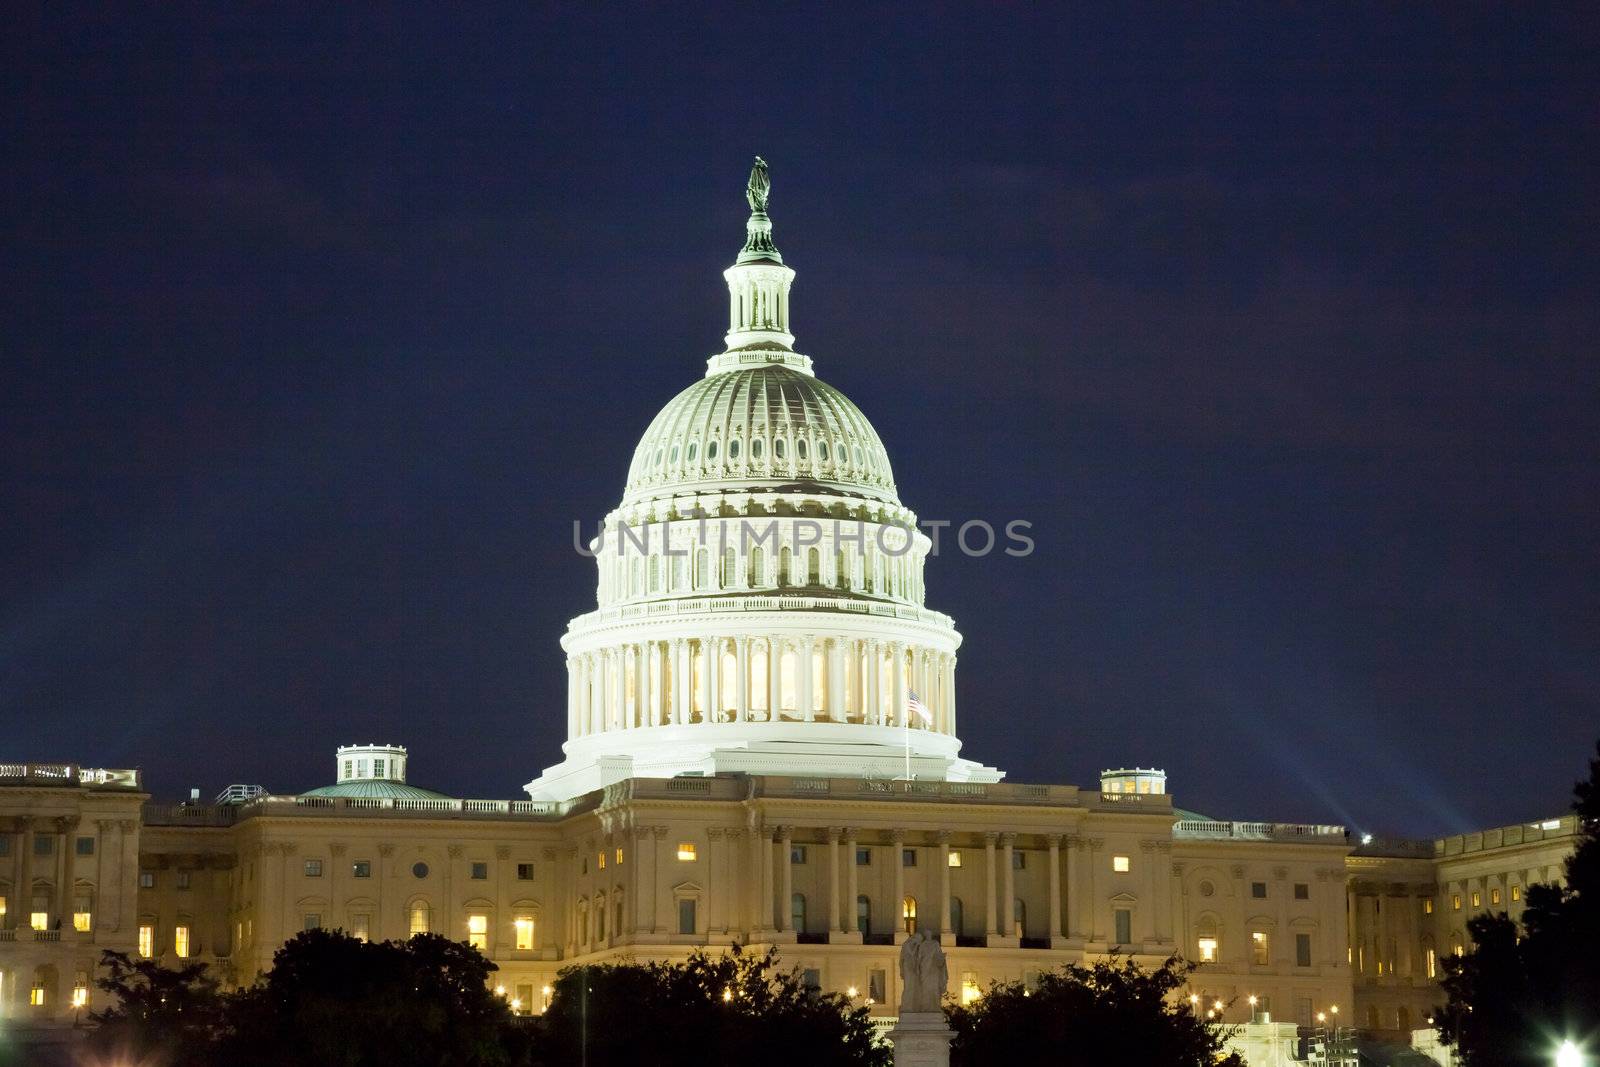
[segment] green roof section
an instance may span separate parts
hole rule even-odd
[[[395,799],[455,799],[441,793],[390,780],[361,780],[343,782],[333,785],[319,787],[303,792],[301,796]]]

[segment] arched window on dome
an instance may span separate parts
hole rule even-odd
[[[751,550],[749,561],[748,576],[747,584],[752,588],[759,588],[767,584],[764,563],[764,552],[759,546]]]
[[[769,660],[765,642],[752,642],[749,657],[750,668],[749,691],[749,706],[752,712],[763,712],[761,716],[752,716],[764,719],[768,706],[768,697],[769,683],[768,668]]]
[[[854,449],[854,456],[855,466],[859,468],[864,466],[864,456],[863,451],[858,444]]]
[[[678,592],[684,587],[684,565],[682,556],[672,556],[669,568],[669,591]]]
[[[848,588],[850,579],[848,561],[845,551],[841,548],[836,550],[835,573],[835,585],[837,589],[844,590]]]
[[[686,462],[690,464],[694,463],[696,459],[698,445],[696,441],[691,441],[687,447],[686,458]]]
[[[675,442],[671,447],[669,455],[669,463],[675,466],[677,464],[679,455],[679,447]]]
[[[654,464],[658,470],[662,467],[665,454],[664,448],[658,447],[655,453],[655,457]]]
[[[793,585],[792,560],[792,553],[790,547],[786,545],[781,548],[780,552],[778,585],[786,587]]]
[[[737,572],[737,561],[735,551],[732,547],[728,547],[723,552],[720,582],[720,587],[725,590],[733,588],[736,582]]]
[[[784,460],[786,457],[785,440],[781,437],[774,439],[774,455],[777,460]]]
[[[728,456],[730,461],[738,461],[740,454],[740,442],[737,438],[728,442]]]
[[[751,441],[751,460],[760,461],[763,457],[764,440],[758,436]],[[757,433],[761,432],[758,429]]]
[[[632,562],[630,570],[629,595],[634,596],[641,595],[643,591],[644,571],[642,558],[636,556]]]
[[[659,557],[651,556],[648,562],[648,591],[652,593],[660,592],[660,576]]]
[[[798,695],[799,685],[798,657],[796,652],[787,649],[780,657],[779,689],[780,709],[787,716],[795,716],[798,711],[799,699]]]
[[[808,461],[808,445],[805,438],[799,438],[796,442],[796,447],[797,459],[802,462]]]
[[[705,590],[709,584],[709,556],[708,549],[702,547],[696,551],[694,565],[694,585],[696,589]]]
[[[826,463],[829,457],[829,449],[827,441],[820,441],[817,446],[818,457],[821,462]]]
[[[706,457],[708,462],[713,462],[717,459],[718,453],[718,443],[715,439],[707,443],[706,452]]]
[[[806,571],[802,578],[802,584],[809,585],[820,585],[820,556],[819,551],[816,547],[812,547],[807,550],[807,558]]]

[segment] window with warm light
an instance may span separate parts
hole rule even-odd
[[[150,924],[142,924],[138,927],[137,942],[137,950],[140,957],[149,959],[154,956],[154,926]]]
[[[1452,894],[1452,909],[1457,911],[1461,910],[1462,904],[1462,897],[1458,894]]]
[[[606,870],[607,859],[605,851],[602,850],[597,853],[596,866],[597,870]]]
[[[413,936],[430,932],[430,910],[427,904],[420,902],[412,904],[408,914],[408,933]]]
[[[179,925],[174,928],[174,952],[180,958],[188,958],[190,954],[190,928],[186,925]]]
[[[1521,895],[1520,886],[1514,885],[1511,888],[1511,900],[1514,902],[1521,900]]]
[[[82,933],[92,931],[92,912],[89,898],[81,897],[77,899],[73,915],[73,927],[75,931]]]
[[[697,858],[697,848],[695,844],[690,842],[680,842],[677,847],[677,859],[682,862],[694,862]]]
[[[1491,890],[1491,897],[1490,899],[1491,905],[1499,905],[1501,902],[1501,891],[1497,888]]]
[[[89,1004],[89,984],[87,972],[78,971],[75,976],[71,1002],[73,1009],[83,1009]]]
[[[488,917],[483,914],[469,914],[467,921],[468,936],[467,942],[481,952],[488,952]]]
[[[614,855],[615,864],[620,865],[623,863],[624,853],[622,847],[618,846],[615,850]]]
[[[45,987],[43,981],[35,981],[30,988],[29,1004],[36,1007],[42,1006],[46,1003],[45,996]]]
[[[1218,939],[1214,936],[1203,936],[1198,939],[1198,954],[1201,962],[1216,962],[1218,958]]]
[[[370,940],[370,913],[356,913],[351,916],[350,934],[359,940],[365,942]]]
[[[1471,897],[1472,907],[1476,908],[1481,906],[1481,891],[1473,891]]]
[[[902,911],[903,927],[906,933],[915,934],[917,927],[917,900],[912,896],[906,896],[902,903]]]
[[[976,972],[970,971],[964,971],[961,978],[961,1001],[964,1006],[978,1000],[981,994],[978,983]]]
[[[1437,962],[1436,961],[1436,951],[1431,947],[1426,950],[1426,973],[1428,978],[1432,979],[1436,977]]]
[[[515,949],[523,951],[531,950],[534,946],[534,921],[531,917],[521,916],[514,919],[515,943]]]
[[[1264,931],[1253,931],[1251,935],[1252,947],[1252,961],[1254,965],[1264,966],[1270,963],[1268,934]]]
[[[36,901],[33,909],[30,913],[30,928],[36,931],[44,931],[48,929],[48,912]]]
[[[1423,901],[1423,911],[1425,915],[1432,915],[1434,912],[1434,902],[1432,898],[1425,898]]]
[[[949,852],[948,859],[948,866],[951,868],[958,868],[962,867],[962,853],[958,850],[953,849]]]
[[[1131,858],[1126,855],[1113,855],[1112,862],[1113,871],[1117,873],[1128,873],[1131,869]]]

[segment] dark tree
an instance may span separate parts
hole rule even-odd
[[[107,1010],[91,1012],[89,1018],[96,1026],[88,1038],[92,1049],[114,1060],[136,1063],[160,1063],[170,1067],[206,1067],[213,1063],[217,1044],[227,1029],[226,1011],[227,999],[201,962],[170,969],[153,960],[132,959],[127,953],[107,950],[101,954],[106,976],[96,980],[96,985],[114,998]]]
[[[273,969],[253,987],[236,995],[229,1007],[232,1031],[224,1041],[221,1061],[245,1067],[279,1067],[498,1067],[516,1062],[516,1029],[506,1003],[490,989],[490,976],[496,967],[471,946],[436,935],[419,935],[405,942],[368,943],[339,932],[312,930],[296,936],[275,953]]]
[[[551,1005],[543,1017],[535,1061],[543,1067],[586,1063],[592,1067],[621,1067],[650,1062],[654,1067],[685,1067],[758,1061],[765,1067],[856,1065],[888,1067],[888,1050],[876,1045],[867,1008],[852,1006],[846,997],[806,988],[796,971],[779,971],[773,950],[760,957],[743,954],[736,944],[730,954],[714,957],[698,951],[683,963],[613,964],[565,969],[556,980]]]
[[[1468,1065],[1550,1064],[1554,1045],[1566,1037],[1583,1039],[1600,1033],[1600,744],[1596,758],[1590,761],[1590,778],[1575,785],[1573,809],[1579,822],[1576,850],[1566,863],[1566,885],[1528,887],[1520,927],[1503,912],[1476,917],[1467,924],[1473,944],[1465,954],[1445,959],[1442,983],[1449,1002],[1434,1015],[1444,1041],[1458,1044]]]
[[[952,1067],[980,1067],[1009,1063],[1048,1063],[1056,1067],[1100,1067],[1108,1063],[1159,1064],[1165,1067],[1242,1067],[1242,1061],[1234,1054],[1222,1059],[1223,1033],[1199,1019],[1177,994],[1197,965],[1172,957],[1155,971],[1145,970],[1134,961],[1113,956],[1090,967],[1071,965],[1041,975],[1035,987],[1026,988],[1020,983],[997,983],[971,1005],[948,1007],[945,1011],[956,1036],[952,1046]]]

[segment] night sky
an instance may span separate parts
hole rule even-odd
[[[334,747],[367,740],[410,745],[412,782],[463,796],[508,797],[558,757],[566,723],[562,628],[594,603],[594,568],[571,543],[618,501],[634,444],[657,409],[701,375],[727,324],[723,270],[741,247],[750,157],[770,160],[777,244],[793,268],[796,345],[870,417],[888,447],[902,499],[925,518],[1031,520],[1039,550],[1028,559],[942,557],[928,567],[928,599],[965,633],[958,674],[963,751],[1024,781],[1092,783],[1103,766],[1164,766],[1179,804],[1221,817],[1341,822],[1374,832],[1441,833],[1559,813],[1600,729],[1600,18],[1593,7],[1414,5],[1055,11],[661,6],[627,15],[494,9],[380,16],[200,3],[144,7],[137,17],[9,8],[0,67],[0,757],[142,767],[158,797],[246,781],[289,792],[332,781]]]

